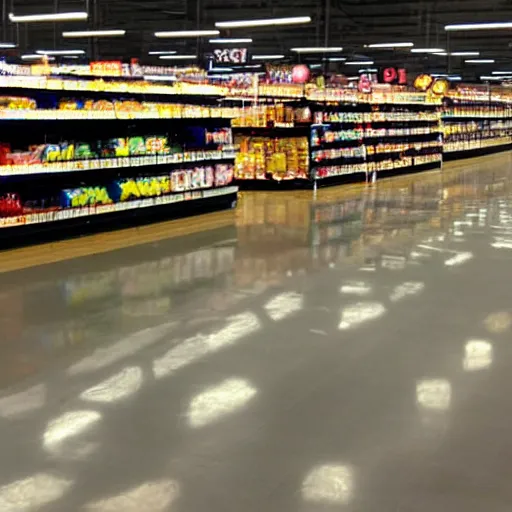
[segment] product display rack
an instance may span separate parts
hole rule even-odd
[[[466,88],[462,87],[449,92],[445,98],[442,117],[444,142],[443,143],[444,160],[452,160],[477,156],[504,151],[512,148],[512,97],[492,90],[488,88]]]
[[[259,105],[247,110],[243,119],[235,118],[233,122],[235,140],[241,148],[234,168],[238,183],[244,188],[271,188],[320,186],[367,179],[375,174],[398,174],[438,168],[442,162],[442,145],[440,121],[441,98],[432,98],[423,93],[391,92],[364,94],[348,89],[310,89],[306,94],[307,100],[281,103],[276,99],[276,105]],[[304,162],[297,167],[289,164],[298,160]],[[274,161],[280,158],[281,154],[280,165]]]
[[[0,143],[0,244],[5,245],[32,241],[36,234],[44,237],[76,236],[89,231],[189,215],[199,212],[231,207],[236,204],[237,188],[233,183],[233,166],[236,150],[232,139],[230,120],[239,110],[218,107],[218,96],[179,94],[173,97],[161,93],[161,88],[153,93],[132,92],[121,95],[113,92],[54,90],[46,88],[0,88],[0,118],[3,122]]]

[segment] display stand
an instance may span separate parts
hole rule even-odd
[[[475,87],[461,87],[449,92],[445,98],[442,117],[444,138],[443,153],[445,160],[453,160],[478,156],[505,151],[512,148],[512,96],[502,90],[494,90],[488,87]]]
[[[442,161],[442,145],[440,121],[441,98],[432,98],[426,94],[387,90],[364,94],[352,89],[323,89],[309,88],[303,101],[280,103],[277,98],[275,106],[261,105],[251,107],[244,119],[233,119],[235,142],[241,147],[236,159],[235,174],[240,187],[254,189],[274,189],[308,187],[332,185],[350,181],[372,180],[377,176],[401,174],[439,168]]]
[[[108,229],[163,219],[174,218],[236,205],[238,188],[232,184],[235,153],[230,125],[231,118],[239,113],[237,109],[218,107],[218,95],[207,95],[216,89],[159,87],[144,89],[140,84],[126,83],[122,94],[107,82],[94,89],[91,82],[59,79],[60,88],[48,79],[28,82],[33,88],[2,78],[0,85],[8,86],[0,89],[0,116],[3,120],[0,143],[0,246],[31,242],[37,237],[77,236],[93,230]]]

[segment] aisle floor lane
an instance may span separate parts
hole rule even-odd
[[[508,510],[512,495],[509,485],[512,408],[509,401],[512,319],[512,294],[507,281],[512,255],[507,243],[512,211],[512,159],[504,155],[482,159],[449,171],[382,181],[375,186],[342,188],[289,194],[243,193],[238,211],[217,214],[211,222],[187,235],[185,222],[177,232],[162,224],[156,231],[177,234],[167,240],[163,235],[136,245],[136,231],[122,249],[118,233],[111,251],[89,256],[79,252],[77,241],[64,243],[73,258],[0,275],[0,492],[0,511],[11,511],[276,512],[331,510],[396,512]],[[36,253],[24,248],[26,261],[37,262]],[[107,241],[108,234],[86,240]]]

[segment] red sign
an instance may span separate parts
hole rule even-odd
[[[407,74],[405,69],[401,68],[397,68],[389,67],[391,68],[386,68],[381,71],[379,78],[379,82],[389,84],[407,85]]]
[[[97,61],[90,63],[90,70],[92,75],[99,76],[122,76],[122,63],[119,61]]]

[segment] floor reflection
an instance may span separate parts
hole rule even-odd
[[[508,388],[508,336],[512,322],[506,277],[510,263],[512,167],[503,163],[490,172],[474,167],[382,181],[370,186],[287,193],[243,193],[231,226],[0,276],[0,457],[0,510],[110,511],[229,510],[288,512],[316,507],[398,510],[405,496],[416,496],[415,481],[436,482],[436,468],[448,463],[438,458],[440,445],[466,468],[465,446],[478,446],[496,414],[509,414],[502,390]],[[432,508],[441,509],[429,493],[419,496]],[[443,507],[473,512],[474,507]]]

